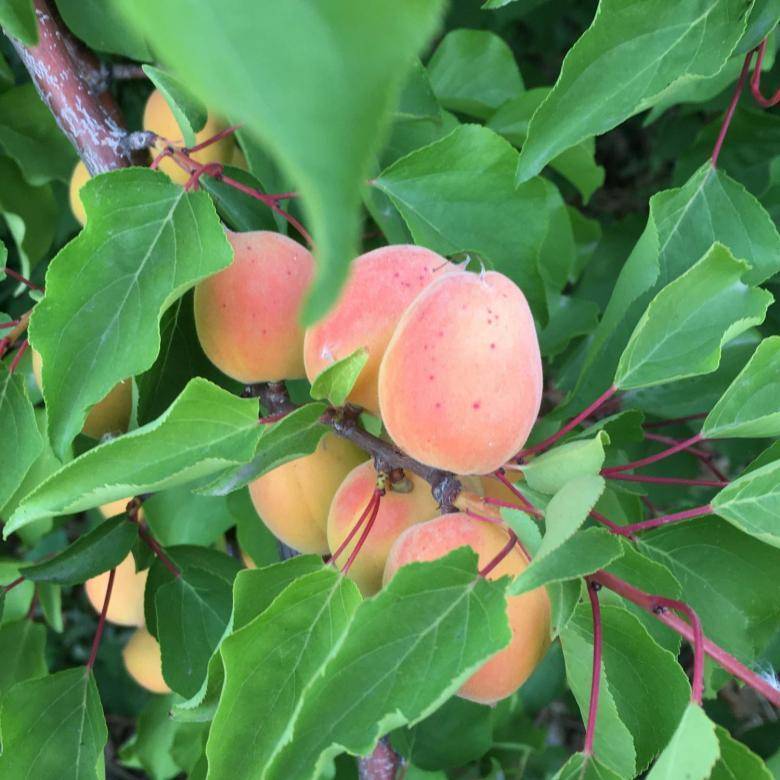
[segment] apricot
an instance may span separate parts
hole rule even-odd
[[[134,557],[130,553],[117,567],[106,619],[112,623],[124,626],[145,626],[144,605],[144,592],[147,576],[147,570],[136,572]],[[109,572],[105,572],[86,581],[84,586],[87,597],[96,612],[101,613],[109,578]]]
[[[205,354],[225,374],[243,383],[252,383],[304,377],[303,350],[303,330],[297,319],[301,304],[314,273],[314,259],[308,250],[286,236],[269,231],[226,234],[234,250],[234,258],[230,266],[199,283],[195,288],[194,309],[197,334]]]
[[[546,652],[550,644],[550,603],[544,587],[520,595],[507,597],[507,615],[512,635],[509,645],[494,655],[465,682],[457,694],[462,697],[482,704],[492,704],[512,694],[527,679]],[[409,563],[435,560],[460,547],[469,546],[478,554],[480,570],[489,564],[508,542],[508,532],[501,526],[472,519],[462,513],[451,513],[411,527],[399,536],[389,553],[384,574],[384,583],[389,582],[399,568]],[[508,575],[516,576],[526,568],[528,560],[520,548],[516,546],[486,575],[489,580]]]
[[[153,693],[162,694],[170,693],[170,689],[163,678],[161,652],[159,644],[155,638],[144,628],[139,628],[133,633],[122,651],[123,658],[128,674],[140,685]]]
[[[164,96],[159,90],[155,89],[150,94],[144,109],[142,122],[144,130],[156,133],[161,138],[179,145],[183,144],[182,132]],[[231,161],[235,147],[235,142],[232,136],[227,136],[219,141],[191,154],[192,159],[202,164],[214,162],[227,164]],[[205,125],[195,136],[196,144],[203,142],[227,127],[227,122],[210,114]],[[185,184],[190,175],[169,158],[163,158],[158,167],[178,184]],[[164,143],[160,142],[156,151],[161,151]]]
[[[380,367],[378,387],[381,417],[391,438],[405,452],[426,464],[457,473],[486,474],[496,470],[523,446],[538,415],[542,394],[542,365],[533,318],[523,293],[510,279],[497,272],[472,273],[460,271],[442,276],[426,288],[403,314],[388,346]]]
[[[518,498],[507,486],[497,479],[488,475],[482,475],[480,479],[482,494],[486,497],[512,504],[519,507],[519,502]]]
[[[334,309],[321,321],[307,330],[304,343],[304,359],[307,376],[311,382],[329,365],[348,356],[363,346],[368,352],[368,359],[348,399],[378,415],[377,376],[381,359],[401,315],[422,289],[440,276],[456,267],[436,253],[424,248],[411,245],[393,245],[370,251],[353,261],[347,282]]]
[[[412,473],[408,473],[402,483],[395,486],[387,486],[387,491],[380,501],[377,514],[370,532],[347,573],[348,577],[355,581],[364,595],[372,595],[380,589],[386,560],[391,547],[400,534],[411,525],[425,521],[436,515],[439,511],[428,484]],[[377,484],[377,473],[372,462],[366,462],[354,468],[339,487],[330,506],[327,524],[327,537],[331,552],[336,552],[362,515]],[[364,523],[334,563],[343,568],[366,527]]]
[[[91,177],[84,163],[80,160],[74,168],[69,185],[69,201],[72,213],[77,221],[83,226],[86,224],[86,212],[80,198],[79,193],[82,187]]]
[[[127,379],[120,382],[100,401],[91,407],[86,417],[82,430],[83,434],[94,439],[99,439],[108,434],[116,435],[126,432],[129,426],[132,409],[132,379]],[[33,349],[32,354],[32,369],[38,387],[42,389],[42,359],[39,353]]]
[[[288,462],[263,475],[249,485],[251,499],[258,514],[268,528],[278,539],[299,552],[324,554],[329,551],[326,531],[329,506],[339,486],[351,471],[369,456],[350,442],[332,433],[327,433],[320,441],[314,453]]]

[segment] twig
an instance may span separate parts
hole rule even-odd
[[[36,285],[18,272],[7,266],[2,269],[4,273],[22,283],[30,289],[43,292],[43,288]]]
[[[650,529],[679,522],[686,520],[708,515],[712,513],[712,508],[710,504],[674,513],[664,515],[640,522],[620,527],[623,535],[635,534]]]
[[[608,476],[622,471],[631,470],[645,466],[667,458],[677,453],[687,449],[703,440],[699,433],[688,439],[679,442],[675,445],[653,455],[634,461],[624,464],[603,469],[601,474]]]
[[[85,667],[89,670],[93,668],[97,655],[104,629],[108,607],[110,602],[115,577],[116,569],[114,568],[110,571],[103,603],[89,658]]]
[[[713,169],[717,167],[717,162],[726,136],[736,108],[743,90],[750,65],[755,49],[747,53],[731,100],[724,116],[711,156],[711,165]]]
[[[678,600],[656,597],[655,599],[656,605],[653,611],[657,614],[669,609],[685,614],[693,631],[692,643],[694,652],[694,661],[692,678],[692,691],[691,700],[695,703],[701,705],[703,692],[704,657],[703,632],[701,622],[695,610],[686,603]]]
[[[588,716],[583,753],[588,756],[593,755],[593,750],[600,690],[603,639],[602,634],[603,629],[598,591],[601,587],[600,583],[590,578],[586,578],[587,589],[591,607],[593,620],[593,653],[591,687]]]
[[[402,763],[402,759],[390,746],[386,738],[379,741],[371,754],[358,760],[359,780],[394,780]]]
[[[772,107],[780,102],[780,88],[769,98],[764,97],[760,89],[761,70],[767,42],[764,38],[755,51],[757,51],[757,56],[753,72],[750,83],[751,92],[755,100],[764,108]]]
[[[730,483],[726,480],[715,480],[693,479],[670,477],[629,474],[613,472],[604,475],[609,479],[635,482],[640,483],[680,485],[723,488]]]

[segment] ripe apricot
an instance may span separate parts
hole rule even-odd
[[[144,592],[147,576],[147,570],[136,572],[134,557],[130,553],[117,567],[106,619],[112,623],[125,626],[145,626],[144,610]],[[87,597],[96,612],[101,613],[109,578],[109,572],[105,572],[86,581],[84,586]]]
[[[379,399],[381,416],[391,437],[407,453],[426,464],[457,473],[486,474],[497,469],[523,446],[538,414],[542,392],[542,366],[533,318],[523,293],[511,280],[496,271],[477,274],[461,271],[442,276],[426,288],[403,314],[388,346],[379,371]]]
[[[80,198],[79,193],[82,187],[91,177],[84,163],[80,159],[72,173],[69,185],[69,201],[72,213],[78,222],[83,226],[86,222],[86,212]]]
[[[126,669],[130,676],[140,685],[153,693],[162,694],[170,693],[170,689],[162,675],[162,663],[160,646],[156,639],[144,628],[139,628],[132,635],[123,649],[122,654]]]
[[[243,233],[227,233],[234,250],[234,258],[230,266],[196,285],[194,297],[194,311],[198,337],[206,355],[225,374],[245,384],[305,377],[303,361],[303,330],[298,321],[300,307],[314,272],[314,259],[308,250],[291,239],[275,232],[256,231]]]
[[[360,256],[352,263],[348,280],[334,309],[321,321],[307,330],[304,343],[304,359],[307,377],[311,381],[332,363],[344,358],[363,346],[368,352],[368,359],[348,399],[378,415],[377,376],[381,359],[401,315],[422,289],[440,276],[456,268],[437,253],[424,248],[411,245],[394,245],[380,248]]]
[[[465,682],[458,693],[461,697],[484,704],[491,704],[512,694],[527,679],[546,652],[550,644],[550,604],[545,588],[539,588],[521,595],[507,597],[507,615],[512,635],[509,645],[493,656]],[[408,528],[398,538],[389,553],[384,574],[386,584],[400,567],[413,562],[430,561],[442,557],[458,547],[469,546],[478,554],[480,570],[491,562],[508,541],[507,531],[501,526],[472,519],[462,513],[451,513]],[[528,560],[520,548],[516,546],[487,575],[488,579],[497,579],[506,575],[516,576],[526,568]]]
[[[320,441],[314,453],[288,462],[263,475],[249,485],[250,495],[255,508],[267,527],[278,539],[299,552],[324,554],[329,551],[326,531],[329,505],[339,486],[352,469],[367,458],[366,454],[350,442],[329,432]]]
[[[100,401],[91,407],[87,415],[81,433],[98,440],[107,434],[120,434],[126,432],[129,426],[132,409],[132,381],[128,379],[120,382]],[[38,351],[32,350],[32,369],[38,387],[42,389],[42,360]]]
[[[155,89],[151,93],[145,105],[142,122],[144,130],[156,133],[161,138],[179,145],[183,144],[182,133],[174,115],[160,90]],[[190,155],[196,161],[202,164],[214,162],[221,163],[230,163],[235,147],[235,142],[231,135]],[[203,142],[227,127],[227,122],[210,114],[204,126],[195,136],[196,144]],[[169,158],[163,158],[158,167],[178,184],[185,184],[190,175]],[[157,151],[161,151],[164,144],[160,143]]]
[[[399,534],[411,525],[427,520],[437,514],[438,506],[427,483],[412,473],[407,473],[401,484],[387,487],[385,495],[380,499],[378,512],[370,532],[346,575],[355,581],[364,595],[372,595],[380,589],[386,559],[390,549]],[[377,473],[372,462],[366,462],[356,467],[345,479],[334,496],[328,515],[327,537],[331,552],[336,552],[360,518],[369,502],[377,483]],[[367,519],[334,563],[340,567],[344,566],[366,527]]]

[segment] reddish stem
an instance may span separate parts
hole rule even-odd
[[[464,511],[465,514],[473,519],[494,524],[502,524],[501,518],[493,518],[477,513],[467,507]]]
[[[604,474],[609,479],[645,483],[713,487],[723,488],[730,483],[726,480],[712,480],[679,478],[617,473]]]
[[[538,453],[550,447],[593,413],[617,392],[618,388],[613,385],[591,404],[580,413],[567,423],[557,432],[543,441],[537,444],[523,450],[519,453],[518,457],[524,457],[530,454]]]
[[[645,432],[643,437],[649,440],[669,445],[676,445],[683,441],[682,439],[656,434]],[[713,456],[702,449],[691,446],[687,448],[689,453],[697,457],[709,458]]]
[[[749,71],[751,61],[755,50],[751,50],[746,56],[731,100],[727,109],[717,138],[711,156],[711,165],[713,169],[717,167],[717,162],[726,136],[737,105],[744,87],[747,75]]]
[[[190,147],[186,147],[182,150],[185,154],[190,155],[220,141],[224,138],[232,134],[242,126],[239,125],[234,125],[228,127],[199,143]]]
[[[499,469],[492,475],[503,484],[517,497],[521,504],[522,509],[536,517],[542,517],[543,513],[533,506],[517,487],[506,477],[503,471]]]
[[[392,749],[385,738],[379,741],[370,756],[360,758],[358,762],[359,780],[396,780],[398,770],[402,763],[400,756]]]
[[[275,423],[284,418],[290,413],[288,409],[285,411],[281,411],[258,419],[258,423],[261,425],[271,424]]]
[[[113,587],[116,570],[115,568],[110,571],[103,603],[89,658],[86,665],[87,670],[91,670],[94,666],[105,625],[107,612]]]
[[[12,374],[17,367],[27,349],[29,345],[29,341],[26,338],[21,344],[13,358],[9,366],[9,373]]]
[[[16,326],[19,325],[19,320],[11,320],[6,322],[0,323],[0,330],[3,329],[11,328]]]
[[[642,426],[646,429],[661,428],[684,423],[705,418],[708,413],[706,412],[703,412],[675,418],[671,418],[658,421],[645,422]]]
[[[625,536],[630,536],[630,533],[625,532],[625,527],[615,523],[596,510],[591,510],[589,514],[598,522],[608,528],[614,533]]]
[[[678,522],[711,514],[713,508],[709,505],[705,505],[680,512],[664,515],[637,523],[621,527],[624,534],[634,534],[646,530]]]
[[[583,753],[589,756],[593,754],[597,714],[600,691],[600,683],[602,660],[602,648],[603,644],[601,612],[598,591],[602,585],[590,578],[586,578],[587,589],[592,611],[593,623],[593,659],[591,685],[591,690],[585,740]]]
[[[379,501],[380,490],[375,488],[367,504],[360,517],[341,544],[330,557],[330,561],[336,565],[337,558],[341,555],[362,526],[366,519],[373,509],[375,503]]]
[[[343,574],[347,574],[351,566],[365,543],[377,517],[381,502],[381,498],[384,494],[384,490],[379,489],[375,489],[374,496],[374,503],[364,529],[360,537],[354,547],[345,564],[341,570]]]
[[[19,576],[18,578],[7,585],[3,586],[2,591],[3,596],[19,585],[23,582],[25,578],[23,576]]]
[[[655,602],[654,612],[659,612],[669,608],[686,615],[693,631],[692,643],[694,652],[694,661],[691,700],[697,704],[702,705],[704,662],[704,640],[701,622],[695,610],[686,603],[678,600],[656,597]]]
[[[177,566],[172,562],[164,552],[159,544],[145,527],[138,521],[139,535],[156,556],[175,578],[181,577],[181,573]]]
[[[43,288],[36,285],[18,272],[11,268],[6,266],[3,270],[7,275],[17,280],[25,285],[29,288],[38,291],[43,292]]]
[[[495,557],[484,566],[479,572],[480,576],[485,577],[498,566],[503,559],[512,551],[515,545],[519,543],[518,537],[512,530],[508,530],[509,539],[502,549],[498,552]],[[527,552],[521,547],[527,555]]]
[[[631,470],[645,466],[667,458],[677,453],[688,449],[693,445],[703,440],[699,433],[690,438],[679,442],[673,446],[658,453],[629,463],[611,467],[602,470],[603,476],[610,476],[615,473],[623,471]]]
[[[780,89],[777,90],[771,98],[764,97],[760,89],[761,69],[766,47],[766,39],[763,39],[755,51],[757,51],[757,56],[750,84],[752,94],[755,100],[764,108],[772,107],[780,102]]]

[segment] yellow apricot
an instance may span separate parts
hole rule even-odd
[[[442,276],[426,288],[405,311],[384,354],[379,373],[379,399],[381,416],[390,436],[401,449],[426,464],[457,473],[486,474],[496,470],[523,446],[537,417],[542,395],[542,366],[533,318],[522,291],[508,278],[497,272],[476,274],[460,271]]]
[[[360,256],[351,264],[349,277],[337,303],[331,312],[321,321],[307,330],[304,343],[304,359],[307,377],[311,381],[332,363],[344,358],[363,346],[368,352],[368,359],[348,399],[378,415],[377,375],[382,357],[395,327],[404,311],[424,287],[456,267],[436,253],[424,248],[411,245],[394,245],[380,248]]]
[[[108,434],[116,435],[126,432],[129,425],[132,409],[132,382],[130,378],[120,382],[100,401],[91,407],[87,415],[81,432],[90,438],[99,439]],[[38,351],[32,350],[32,369],[38,387],[42,389],[42,360]]]
[[[303,330],[298,320],[301,304],[314,273],[314,259],[307,249],[286,236],[268,230],[242,233],[228,232],[227,236],[234,250],[234,258],[230,266],[196,285],[194,297],[194,309],[197,334],[204,352],[222,372],[241,382],[252,383],[305,377],[303,354]]]
[[[83,226],[86,222],[86,213],[80,198],[79,193],[82,187],[91,177],[84,163],[80,160],[73,170],[69,185],[69,201],[72,213],[78,222]]]
[[[230,160],[230,164],[235,167],[248,171],[249,167],[248,162],[241,148],[238,144],[236,144]]]
[[[325,554],[328,550],[326,531],[329,505],[339,486],[352,469],[368,457],[365,453],[348,441],[329,432],[320,441],[314,453],[291,461],[265,474],[249,485],[250,495],[256,511],[269,529],[278,539],[299,552]]]
[[[372,595],[380,589],[386,559],[391,547],[400,534],[411,525],[427,520],[436,515],[439,510],[427,483],[412,473],[407,473],[406,478],[400,485],[387,487],[385,495],[380,499],[378,512],[370,531],[346,575],[355,581],[364,595]],[[332,553],[336,552],[360,518],[369,502],[377,483],[377,472],[370,461],[356,467],[346,478],[334,496],[328,515],[327,532],[328,542]],[[368,517],[335,562],[340,567],[344,566],[366,527]]]
[[[117,567],[106,619],[112,623],[124,626],[141,626],[145,625],[144,606],[144,593],[147,576],[147,570],[136,572],[134,557],[130,553]],[[96,612],[101,613],[109,578],[108,571],[86,581],[84,586],[87,597]]]
[[[519,507],[519,502],[518,498],[507,486],[497,479],[489,475],[482,475],[480,479],[482,494],[486,497],[512,504]]]
[[[155,89],[149,96],[144,109],[143,118],[143,129],[155,133],[161,138],[179,145],[183,144],[182,132],[164,96],[159,90]],[[193,159],[202,164],[213,162],[228,163],[232,158],[235,142],[231,135],[190,155]],[[210,114],[205,125],[195,136],[196,144],[203,142],[227,127],[227,122]],[[164,158],[160,163],[159,168],[178,184],[185,184],[190,175],[169,158]],[[161,151],[163,143],[159,143],[157,151]]]
[[[520,595],[507,597],[507,615],[512,635],[509,645],[493,656],[466,681],[457,694],[461,697],[484,704],[491,704],[512,694],[530,675],[550,646],[550,603],[544,587]],[[462,513],[451,513],[411,527],[400,535],[389,553],[384,575],[385,583],[389,582],[400,567],[409,563],[435,560],[459,547],[468,546],[477,552],[480,570],[489,564],[508,542],[507,531],[501,526],[472,519]],[[487,579],[497,579],[506,575],[516,576],[526,568],[528,561],[521,549],[517,546],[487,574]]]
[[[162,694],[170,693],[170,689],[163,678],[162,669],[161,651],[158,641],[144,628],[139,628],[133,633],[122,651],[123,658],[128,674],[140,685],[153,693]]]

